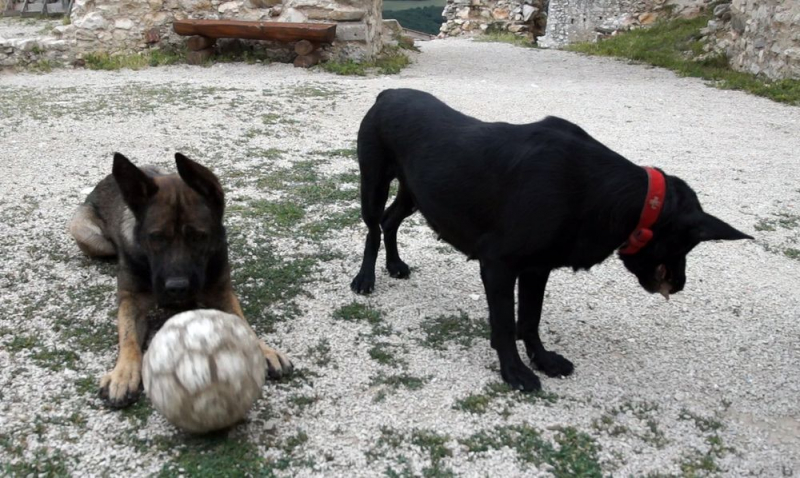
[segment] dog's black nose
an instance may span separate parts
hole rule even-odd
[[[172,297],[179,298],[185,296],[189,289],[190,282],[187,277],[171,277],[166,280],[165,285],[165,290],[167,294]]]

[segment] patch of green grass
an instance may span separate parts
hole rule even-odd
[[[74,351],[65,349],[54,349],[47,348],[40,349],[33,353],[31,357],[39,366],[50,369],[52,371],[57,372],[66,369],[78,370],[76,365],[80,358]]]
[[[571,427],[559,429],[555,439],[557,448],[541,436],[540,432],[527,424],[519,425],[498,426],[493,429],[479,432],[460,441],[470,452],[479,453],[486,452],[492,449],[499,449],[507,446],[515,451],[520,461],[540,465],[546,463],[552,467],[551,472],[556,478],[579,477],[602,477],[602,472],[598,457],[600,447],[590,436]]]
[[[4,346],[6,350],[12,353],[19,352],[23,350],[29,350],[34,348],[37,344],[37,340],[33,337],[28,335],[19,334],[15,335],[11,341]]]
[[[303,207],[293,202],[279,201],[255,200],[250,202],[249,207],[241,207],[231,208],[245,217],[258,218],[262,218],[281,228],[290,228],[298,224],[304,217],[305,213]]]
[[[533,393],[524,393],[511,389],[507,384],[500,382],[496,382],[486,385],[481,393],[474,393],[456,401],[453,408],[459,410],[470,413],[483,414],[487,412],[491,404],[495,399],[503,397],[514,399],[519,402],[529,403],[533,404],[538,403],[543,403],[547,405],[554,403],[558,400],[558,396],[550,392],[540,391]]]
[[[268,475],[272,471],[269,463],[259,455],[257,447],[245,439],[228,436],[226,432],[200,437],[173,438],[171,444],[168,448],[177,451],[177,455],[172,461],[165,464],[158,475],[163,478],[186,476],[201,478],[256,476]]]
[[[317,344],[309,348],[306,355],[312,360],[312,362],[318,366],[325,366],[331,363],[331,350],[330,343],[327,338],[322,338],[318,340]]]
[[[452,470],[444,466],[441,460],[452,456],[452,450],[447,446],[450,436],[442,435],[430,430],[416,429],[408,434],[386,427],[380,427],[381,436],[376,440],[375,446],[365,453],[370,462],[380,457],[385,457],[401,466],[398,471],[390,464],[385,471],[385,475],[391,477],[407,477],[420,476],[414,474],[410,466],[410,461],[404,453],[412,446],[419,450],[426,456],[431,464],[422,468],[422,476],[427,478],[455,476]]]
[[[428,347],[439,350],[445,350],[450,343],[455,343],[459,345],[464,349],[471,347],[474,340],[479,339],[488,339],[490,331],[489,325],[483,320],[473,320],[465,313],[462,310],[458,316],[453,315],[449,316],[444,315],[434,318],[427,318],[423,320],[422,329],[426,336],[421,343]]]
[[[331,60],[321,64],[321,67],[328,72],[343,76],[366,76],[369,63],[356,61],[351,59],[341,61],[337,60]]]
[[[369,73],[376,70],[383,74],[387,75],[396,74],[412,63],[410,59],[399,47],[387,47],[376,60],[359,62],[351,59],[342,61],[334,60],[322,63],[321,67],[328,72],[345,76],[365,76]]]
[[[707,418],[693,413],[688,410],[684,409],[680,411],[679,419],[684,420],[693,420],[697,429],[703,432],[716,431],[720,430],[725,427],[717,418]]]
[[[138,427],[142,427],[146,424],[149,417],[153,414],[154,410],[144,395],[142,395],[137,402],[121,410],[121,415]]]
[[[361,223],[361,208],[355,207],[339,212],[332,213],[319,220],[312,221],[304,225],[301,230],[304,235],[312,239],[321,239],[325,237],[330,233],[343,230]]]
[[[395,354],[394,350],[395,346],[387,342],[377,342],[368,352],[371,358],[382,365],[393,365],[398,363],[398,359]]]
[[[372,307],[369,305],[354,301],[337,309],[333,314],[333,318],[340,320],[351,322],[365,322],[371,325],[379,324],[383,320],[381,311]]]
[[[784,250],[784,255],[789,258],[792,259],[796,260],[800,260],[800,250],[793,248],[787,248],[785,249]]]
[[[710,81],[713,86],[724,89],[742,90],[780,102],[791,104],[800,104],[800,80],[793,79],[774,81],[732,70],[724,57],[714,57],[699,62],[692,59],[703,53],[700,30],[705,27],[710,17],[703,16],[693,19],[675,19],[657,22],[654,26],[622,33],[596,43],[586,43],[570,45],[568,50],[594,55],[628,58],[629,59],[672,70],[683,76],[696,77]]]
[[[22,477],[34,476],[35,477],[56,477],[71,476],[67,465],[68,457],[58,450],[47,451],[43,449],[38,449],[34,454],[33,460],[27,461],[22,461],[14,464],[6,463],[0,463],[0,475],[13,477],[17,476]]]
[[[535,48],[537,47],[536,43],[532,42],[529,38],[515,34],[511,32],[504,31],[502,32],[493,32],[485,33],[479,36],[475,37],[474,41],[485,42],[495,42],[506,43],[521,47],[530,48]]]
[[[316,151],[311,154],[332,158],[338,157],[353,158],[357,157],[357,148],[343,148],[341,149],[336,149],[320,151]]]
[[[290,398],[289,401],[299,409],[302,410],[310,406],[319,401],[319,397],[317,396],[299,395],[301,396],[295,396]]]
[[[138,70],[147,67],[161,66],[175,64],[183,62],[185,55],[179,50],[154,49],[138,54],[116,55],[110,55],[104,52],[87,54],[84,58],[87,68],[94,70],[109,70],[113,71],[126,68],[133,70]]]
[[[260,333],[272,332],[275,322],[293,316],[299,312],[292,299],[304,292],[303,286],[310,280],[310,276],[315,269],[318,260],[312,256],[303,256],[293,259],[278,257],[268,245],[246,246],[241,236],[237,235],[231,239],[232,257],[253,257],[253,259],[240,262],[232,268],[234,286],[239,296],[245,316],[253,323],[264,328],[258,329]],[[268,309],[281,304],[287,314],[284,318],[275,314]]]
[[[754,229],[759,232],[766,231],[774,231],[776,230],[772,222],[772,221],[762,218],[755,224]]]
[[[382,373],[372,377],[371,386],[382,386],[374,398],[373,402],[380,402],[384,400],[388,394],[402,388],[413,391],[421,389],[430,379],[430,377],[417,377],[406,373],[402,373],[388,376]]]

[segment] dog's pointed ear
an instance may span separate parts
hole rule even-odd
[[[175,158],[179,175],[188,185],[206,199],[209,203],[220,211],[220,214],[224,209],[224,193],[217,177],[207,168],[192,160],[180,153],[176,153]]]
[[[152,178],[148,176],[141,170],[137,167],[126,157],[120,153],[115,153],[113,163],[112,174],[120,190],[124,201],[137,217],[139,215],[146,204],[158,191],[158,187]]]
[[[736,229],[725,222],[709,214],[703,212],[699,219],[695,222],[692,232],[695,237],[698,241],[729,240],[754,239],[753,237],[742,232]]]

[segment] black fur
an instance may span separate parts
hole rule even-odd
[[[544,348],[538,333],[544,291],[550,271],[562,267],[586,270],[610,256],[637,227],[647,190],[646,171],[604,146],[575,124],[553,116],[532,124],[486,123],[456,111],[429,94],[409,89],[384,90],[362,121],[357,141],[361,179],[362,216],[368,228],[362,267],[350,286],[356,293],[372,293],[375,281],[374,268],[383,230],[388,271],[392,277],[408,278],[409,268],[398,256],[396,238],[399,224],[418,208],[436,234],[472,259],[478,259],[488,302],[491,328],[491,345],[498,353],[503,379],[513,387],[528,391],[540,389],[539,379],[519,358],[514,340],[522,339],[533,365],[549,376],[569,375],[574,367],[567,359]],[[667,192],[662,214],[653,227],[654,239],[637,254],[620,256],[626,266],[648,292],[677,293],[685,286],[685,255],[703,240],[751,238],[703,211],[693,190],[679,178],[666,175]],[[384,211],[391,180],[398,178],[399,190],[394,202]],[[514,312],[514,286],[519,281],[519,308],[516,324]]]

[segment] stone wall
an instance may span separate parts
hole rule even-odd
[[[800,80],[800,2],[780,0],[734,0],[730,3],[718,5],[715,9],[714,16],[704,32],[707,36],[707,49],[710,53],[726,55],[734,69],[774,79],[794,78]]]
[[[0,66],[26,65],[47,60],[56,64],[67,64],[89,52],[105,52],[111,54],[138,53],[154,46],[181,46],[187,39],[172,32],[172,21],[180,19],[227,19],[295,22],[337,22],[337,32],[334,46],[325,48],[325,56],[330,57],[358,59],[371,58],[378,54],[383,47],[382,28],[382,1],[366,0],[75,0],[70,18],[72,24],[54,28],[51,36],[26,39],[0,40]],[[293,57],[290,44],[265,42],[250,42],[266,49],[282,60]]]
[[[539,41],[543,46],[558,47],[571,43],[579,42],[594,41],[601,37],[653,24],[659,17],[670,15],[689,17],[697,15],[704,11],[710,0],[551,0],[547,20],[546,35]]]
[[[533,39],[544,34],[544,29],[546,22],[547,0],[447,0],[443,15],[446,19],[441,28],[440,37],[466,35],[484,32],[488,30],[499,31],[508,31],[522,35],[527,35]]]
[[[688,17],[701,13],[712,0],[449,0],[442,14],[446,17],[441,36],[454,36],[484,31],[494,28],[528,35],[538,39],[540,46],[559,47],[573,42],[594,41],[600,37],[654,23],[659,17],[668,13]]]

